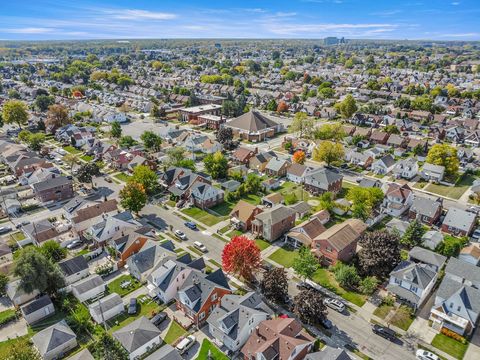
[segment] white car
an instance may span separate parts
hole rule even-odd
[[[207,249],[205,245],[200,242],[196,241],[195,241],[193,245],[194,245],[194,247],[203,252],[207,252]]]
[[[179,230],[175,230],[175,236],[182,240],[186,240],[187,238],[185,234],[181,231]]]
[[[327,298],[323,301],[325,305],[341,313],[342,312],[346,309],[345,304],[339,300],[332,298]]]
[[[428,351],[422,349],[418,349],[416,353],[416,359],[421,360],[440,360],[439,356],[436,355]]]
[[[183,354],[195,344],[196,339],[193,335],[189,335],[178,343],[176,347],[180,354]]]

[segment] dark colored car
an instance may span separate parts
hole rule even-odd
[[[329,319],[325,318],[320,321],[320,325],[326,329],[331,329],[333,325],[331,321]]]
[[[266,261],[262,261],[261,266],[262,269],[266,271],[268,271],[272,269],[273,267],[274,266],[270,263]]]
[[[0,234],[4,234],[9,232],[12,231],[12,228],[8,226],[2,226],[4,227],[0,227]]]
[[[374,333],[388,340],[393,341],[397,339],[397,335],[395,331],[389,328],[379,325],[375,324],[374,326],[373,324],[372,330]]]
[[[313,287],[307,283],[305,282],[301,282],[296,284],[296,287],[301,290],[306,290],[313,289]]]
[[[192,230],[197,230],[197,225],[195,223],[191,222],[185,222],[184,225]]]
[[[160,312],[151,319],[151,321],[154,325],[158,326],[160,324],[164,321],[166,320],[167,316],[168,315],[164,312]]]
[[[131,298],[129,303],[128,310],[128,314],[131,315],[135,314],[137,311],[137,299],[135,298]]]

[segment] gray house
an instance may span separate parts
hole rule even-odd
[[[103,280],[99,275],[93,275],[72,284],[72,292],[75,297],[81,302],[97,297],[105,292],[106,288],[105,282]]]
[[[175,257],[174,246],[170,241],[160,244],[148,239],[139,252],[131,256],[127,260],[127,265],[131,275],[141,282],[146,281],[147,277],[154,269],[160,260],[168,256],[172,256]]]
[[[76,257],[59,262],[58,264],[64,276],[66,284],[69,285],[74,283],[88,276],[89,274],[89,267],[87,262],[85,258],[81,255]]]
[[[89,312],[93,319],[97,324],[101,324],[116,316],[124,311],[125,309],[122,299],[117,293],[113,293],[104,297],[93,303],[88,306]]]
[[[445,168],[444,166],[436,165],[428,163],[425,163],[420,173],[420,175],[425,181],[439,182],[443,180],[445,173]]]
[[[32,337],[32,341],[41,356],[45,360],[51,360],[61,358],[68,352],[78,346],[77,345],[76,335],[69,327],[64,320],[62,320],[55,324],[40,331]]]
[[[26,304],[21,307],[21,311],[23,316],[29,325],[30,325],[52,315],[56,312],[53,304],[48,294],[41,297]]]
[[[183,360],[183,359],[179,353],[175,348],[168,344],[166,344],[156,351],[144,359],[145,360],[160,360],[158,359],[165,360]]]
[[[68,360],[94,360],[94,358],[88,349],[83,349],[83,350],[68,358]]]

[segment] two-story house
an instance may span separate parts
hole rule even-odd
[[[385,186],[385,197],[382,206],[382,211],[387,214],[392,216],[397,217],[401,215],[410,208],[413,201],[413,192],[410,187],[406,184],[402,185],[395,183],[391,183]]]
[[[396,163],[392,171],[394,177],[398,179],[401,178],[409,180],[413,178],[418,174],[419,168],[417,160],[413,158],[407,158]]]
[[[279,204],[256,215],[254,221],[252,221],[252,233],[268,241],[275,241],[293,227],[295,223],[296,212],[292,209],[283,205]]]
[[[476,223],[476,214],[454,207],[450,207],[443,221],[441,228],[442,231],[456,236],[469,236],[473,229]]]
[[[319,168],[313,170],[309,172],[305,175],[304,186],[305,190],[313,194],[321,194],[326,192],[330,192],[335,195],[339,193],[342,188],[342,184],[343,176],[337,173],[332,171],[325,168]]]
[[[442,212],[443,206],[443,202],[440,197],[435,200],[428,198],[415,195],[411,206],[409,210],[409,219],[415,219],[424,224],[431,226],[438,221]]]

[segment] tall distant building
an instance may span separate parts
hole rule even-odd
[[[336,37],[326,37],[324,40],[324,44],[327,45],[331,45],[344,44],[345,42],[345,38],[343,37],[340,39]]]

